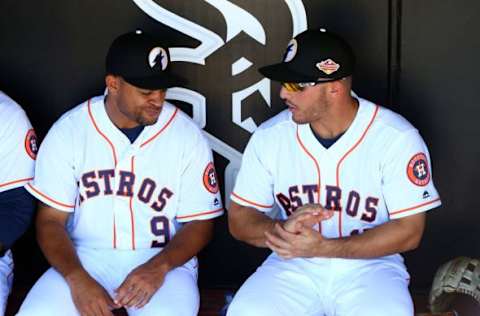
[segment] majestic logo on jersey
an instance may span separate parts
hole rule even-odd
[[[168,65],[168,58],[166,50],[161,47],[154,47],[150,52],[148,57],[149,61],[150,68],[159,67],[162,71],[166,69]]]
[[[414,184],[418,186],[425,186],[429,183],[430,179],[430,173],[427,158],[424,153],[416,153],[410,160],[407,166],[407,175],[410,181]]]
[[[242,157],[241,151],[245,146],[250,136],[260,123],[282,110],[284,106],[278,95],[278,90],[271,92],[271,81],[258,75],[257,69],[261,66],[277,62],[289,39],[307,29],[307,18],[305,8],[301,0],[266,0],[272,5],[264,5],[263,1],[239,1],[217,0],[189,1],[187,7],[183,1],[131,0],[147,15],[170,28],[179,32],[182,39],[182,47],[169,47],[170,61],[177,62],[175,67],[182,76],[191,79],[186,87],[174,87],[167,90],[166,98],[173,101],[187,113],[191,113],[195,122],[203,129],[219,131],[214,135],[205,131],[212,149],[227,160],[224,176],[225,197],[227,206]],[[275,21],[261,19],[269,8],[275,6]],[[294,56],[296,47],[293,43],[288,54],[288,59]],[[210,126],[207,125],[207,114],[214,117],[208,120]],[[221,123],[221,130],[214,125]]]
[[[316,64],[317,68],[321,71],[328,75],[329,75],[337,71],[340,67],[340,65],[331,59],[327,59]]]
[[[28,155],[34,160],[36,159],[37,151],[38,153],[37,137],[35,132],[33,129],[29,129],[27,133],[25,139],[25,149]]]
[[[214,194],[218,192],[219,188],[215,170],[214,166],[212,162],[210,162],[205,169],[203,175],[203,182],[206,189],[210,192]]]
[[[287,48],[284,57],[284,62],[290,62],[295,56],[297,52],[298,45],[296,40],[294,39],[292,39],[287,46]]]

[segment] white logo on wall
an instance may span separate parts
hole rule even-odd
[[[203,0],[219,11],[225,19],[227,32],[225,41],[216,33],[202,26],[169,11],[152,0],[131,0],[148,15],[159,22],[168,26],[197,40],[200,44],[196,48],[178,47],[173,47],[169,49],[171,61],[189,62],[205,66],[205,60],[211,55],[242,32],[246,34],[259,43],[265,46],[266,42],[266,35],[263,26],[253,15],[237,5],[227,0]],[[258,91],[269,107],[271,103],[270,80],[265,78],[248,87],[232,93],[232,122],[250,133],[254,132],[258,124],[250,117],[242,119],[242,101]],[[242,156],[240,152],[209,133],[204,131],[214,151],[226,158],[229,162],[225,170],[225,192],[226,206],[229,207],[230,197],[236,176],[239,170]],[[181,87],[174,87],[167,90],[167,99],[177,100],[191,104],[193,111],[193,118],[202,129],[206,126],[206,98],[199,92]],[[307,29],[307,19],[304,5],[301,0],[283,0],[288,7],[292,20],[292,38]],[[253,62],[242,56],[231,65],[231,77],[237,76],[252,66]]]

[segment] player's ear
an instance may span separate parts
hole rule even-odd
[[[338,94],[341,89],[340,84],[339,86],[338,81],[335,81],[327,83],[328,84],[328,88],[327,91],[331,94],[335,95]]]
[[[327,83],[329,84],[328,91],[333,95],[341,95],[345,93],[350,93],[350,83],[346,80],[343,79],[339,80]]]
[[[109,92],[110,93],[114,93],[118,90],[119,86],[119,82],[118,77],[111,74],[107,74],[109,75],[106,75],[105,80],[106,86]]]

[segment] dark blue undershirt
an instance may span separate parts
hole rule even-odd
[[[323,147],[327,149],[331,147],[342,135],[343,137],[344,132],[333,138],[323,138],[318,135],[313,129],[310,125],[310,128],[312,132],[316,138],[322,145]]]
[[[143,130],[145,126],[143,125],[139,125],[139,126],[132,128],[121,128],[120,130],[127,136],[131,143],[135,143],[134,142],[138,137]]]
[[[35,208],[35,198],[22,187],[0,192],[0,241],[4,249],[10,248],[13,244],[27,229],[33,216]]]

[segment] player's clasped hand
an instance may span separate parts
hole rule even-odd
[[[298,257],[314,257],[319,256],[319,251],[322,247],[322,242],[325,240],[321,233],[312,227],[321,221],[329,219],[333,216],[333,211],[328,211],[318,204],[307,204],[296,210],[283,224],[277,223],[274,228],[274,232],[265,232],[267,246],[281,257],[287,259]]]
[[[86,273],[80,272],[67,278],[71,291],[73,301],[81,316],[113,316],[111,310],[121,307],[114,303],[110,296],[105,289]]]
[[[131,308],[131,307],[140,308],[147,304],[155,293],[162,285],[167,271],[154,264],[148,262],[143,264],[132,270],[124,281],[116,291],[117,294],[114,300],[115,303],[121,306]]]
[[[283,224],[283,228],[287,231],[293,233],[298,233],[302,227],[312,227],[317,224],[321,221],[330,219],[333,215],[333,211],[329,210],[325,210],[320,204],[306,204],[295,210],[295,211]]]

